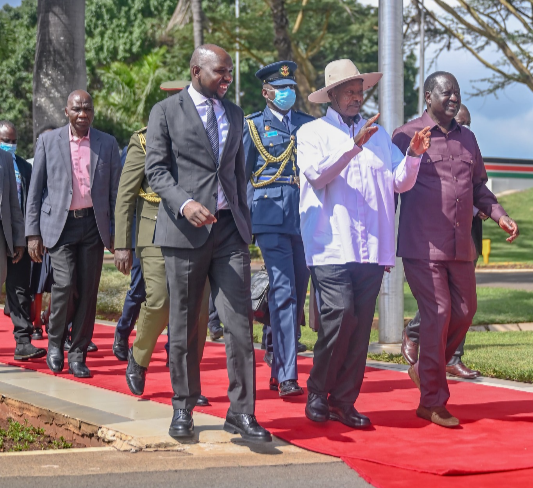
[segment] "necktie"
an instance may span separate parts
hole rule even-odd
[[[219,160],[219,140],[218,125],[216,117],[214,110],[214,101],[211,99],[207,99],[206,102],[208,106],[207,113],[207,117],[206,132],[212,148],[215,158],[216,165],[218,168]]]
[[[284,115],[286,116],[283,116],[283,123],[287,129],[287,130],[290,134],[289,119],[288,115]]]

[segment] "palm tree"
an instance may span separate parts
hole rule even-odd
[[[203,44],[204,42],[204,17],[201,0],[179,0],[175,10],[167,26],[166,31],[167,33],[175,27],[182,28],[189,23],[192,12],[193,24],[194,44],[195,48]]]
[[[47,126],[59,126],[65,123],[64,109],[69,93],[77,89],[87,89],[87,78],[85,58],[85,0],[38,0],[38,14],[37,37],[33,84],[33,104],[34,136]]]

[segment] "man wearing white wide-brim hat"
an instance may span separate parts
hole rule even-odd
[[[381,78],[381,73],[361,74],[351,60],[337,60],[327,65],[325,71],[325,87],[308,96],[313,103],[331,103],[325,116],[302,126],[298,133],[298,162],[301,184],[300,203],[301,229],[306,258],[314,285],[319,295],[321,323],[314,351],[314,362],[307,385],[309,393],[305,413],[310,420],[323,422],[329,419],[339,421],[352,428],[370,427],[370,420],[353,408],[362,384],[371,325],[384,271],[395,263],[395,216],[394,193],[410,190],[416,182],[421,156],[429,146],[429,127],[417,132],[412,139],[406,157],[402,154],[382,127],[374,124],[379,114],[365,121],[360,115],[364,91],[375,85]]]

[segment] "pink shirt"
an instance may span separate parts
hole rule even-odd
[[[91,195],[90,170],[90,129],[86,136],[80,139],[72,134],[71,128],[69,125],[69,135],[72,170],[72,188],[73,192],[70,210],[76,210],[93,206]]]

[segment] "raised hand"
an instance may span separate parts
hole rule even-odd
[[[498,225],[505,231],[510,235],[506,240],[511,243],[519,236],[519,230],[517,225],[514,220],[507,216],[502,216],[499,220]]]
[[[431,133],[429,125],[423,129],[419,132],[415,132],[415,133],[410,143],[408,154],[410,156],[416,157],[420,156],[426,152],[430,146]]]
[[[354,142],[357,146],[362,147],[372,136],[374,134],[378,131],[378,127],[371,125],[376,122],[380,115],[380,112],[367,121],[364,125],[354,137]]]

